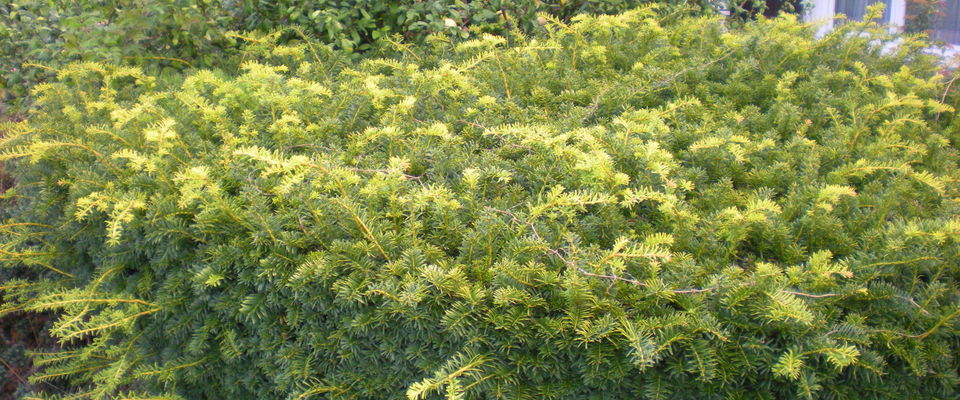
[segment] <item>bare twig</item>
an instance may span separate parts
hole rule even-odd
[[[539,240],[543,241],[543,239],[540,235],[535,226],[532,222],[520,220],[515,214],[507,210],[502,210],[494,208],[488,206],[484,206],[485,209],[511,217],[512,221],[520,225],[525,225],[532,229],[531,230],[535,238]],[[558,253],[556,255],[562,259],[564,258]],[[573,265],[569,261],[568,264]]]
[[[584,123],[588,120],[593,117],[600,105],[600,101],[605,94],[612,88],[608,87],[603,90],[598,94],[594,98],[594,100],[586,115],[582,119],[581,117],[580,124]]]
[[[919,304],[913,299],[905,296],[899,296],[898,294],[897,298],[904,300],[908,302],[916,307],[923,313],[927,315],[931,314],[926,310]]]
[[[247,180],[251,188],[260,195],[268,197],[275,197],[276,195],[277,194],[269,193],[264,191],[258,187],[250,176],[249,175]]]
[[[356,172],[371,173],[378,173],[387,174],[395,171],[384,169],[367,169],[351,167],[339,167],[344,169]],[[422,185],[423,184],[421,176],[412,175],[406,174],[400,174],[405,178],[409,180],[413,180],[418,182]]]
[[[940,101],[940,102],[945,104],[946,98],[950,91],[952,86],[959,77],[960,79],[960,73],[957,73],[947,84],[943,94]],[[941,112],[938,111],[935,120],[939,122]]]
[[[23,385],[28,385],[28,382],[9,364],[2,358],[0,358],[0,363],[2,363],[17,379]]]
[[[474,122],[468,121],[464,119],[459,119],[457,122],[463,123],[474,127],[479,128],[485,131],[490,130],[485,126]]]

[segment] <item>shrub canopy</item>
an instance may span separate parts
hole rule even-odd
[[[78,63],[59,70],[59,80],[36,89],[40,109],[26,122],[8,125],[1,151],[18,183],[5,194],[7,213],[0,246],[7,265],[31,265],[42,279],[5,282],[5,309],[56,310],[61,315],[53,330],[64,350],[35,357],[46,369],[30,379],[59,382],[84,398],[448,398],[951,398],[957,395],[960,255],[957,132],[950,107],[940,103],[944,81],[909,38],[885,56],[885,29],[851,22],[820,40],[791,18],[761,21],[732,31],[718,18],[693,18],[642,9],[615,16],[579,17],[571,25],[549,20],[547,35],[511,45],[494,35],[458,44],[434,35],[422,49],[399,44],[397,57],[348,61],[324,45],[277,45],[263,36],[247,49],[242,74],[197,71],[176,87],[164,87],[138,69]]]
[[[30,105],[29,90],[33,85],[53,78],[52,69],[74,61],[91,61],[140,66],[153,75],[176,76],[178,71],[195,67],[214,67],[224,69],[243,42],[244,35],[236,32],[286,30],[288,40],[298,40],[306,36],[348,51],[366,52],[376,49],[380,40],[402,35],[405,42],[418,42],[431,33],[444,33],[457,38],[473,37],[482,32],[505,34],[515,31],[531,33],[540,29],[538,13],[546,13],[565,21],[580,13],[619,13],[654,0],[495,0],[473,1],[451,0],[270,0],[73,0],[69,1],[20,0],[0,6],[0,102],[12,98],[15,106]],[[716,6],[703,0],[659,0],[664,5],[690,4],[695,10],[712,12]]]

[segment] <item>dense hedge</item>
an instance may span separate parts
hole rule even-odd
[[[322,44],[272,45],[269,37],[257,38],[238,77],[200,70],[173,89],[136,69],[93,64],[74,64],[59,71],[59,81],[37,88],[40,109],[26,122],[8,125],[1,151],[18,183],[5,196],[11,217],[1,226],[5,264],[26,264],[41,272],[42,280],[5,282],[7,309],[56,310],[61,316],[51,332],[64,342],[63,351],[35,356],[46,369],[30,379],[75,389],[78,398],[435,398],[559,398],[836,399],[955,398],[958,394],[960,290],[957,129],[951,107],[940,103],[944,82],[910,39],[885,56],[885,29],[851,22],[818,42],[809,28],[784,17],[730,31],[721,20],[635,10],[619,16],[579,18],[575,24],[548,23],[549,35],[512,45],[493,35],[459,44],[434,35],[424,48],[402,47],[400,57],[349,62]]]

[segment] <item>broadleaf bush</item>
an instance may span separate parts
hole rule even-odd
[[[960,255],[957,130],[952,107],[940,102],[946,84],[920,43],[905,37],[890,51],[888,31],[871,23],[851,21],[819,40],[811,27],[784,16],[731,29],[720,17],[689,17],[646,8],[614,16],[578,17],[570,24],[548,19],[545,34],[514,43],[490,34],[460,44],[434,34],[420,47],[398,44],[397,56],[353,60],[320,43],[281,44],[277,36],[260,36],[245,49],[242,73],[197,71],[172,88],[136,68],[82,62],[59,69],[57,80],[37,87],[38,108],[27,121],[7,124],[0,152],[17,184],[4,194],[6,213],[0,246],[6,265],[30,266],[40,278],[4,282],[4,310],[53,311],[60,315],[51,330],[64,349],[33,355],[43,370],[30,379],[73,389],[75,398],[562,398],[833,399],[954,398],[957,394]]]

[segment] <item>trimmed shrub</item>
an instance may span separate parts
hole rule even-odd
[[[58,81],[37,87],[39,109],[27,122],[8,124],[2,150],[17,184],[4,195],[9,212],[0,245],[6,264],[31,266],[42,278],[3,282],[7,310],[57,311],[60,317],[50,331],[64,344],[61,352],[34,354],[45,370],[30,379],[72,388],[79,398],[157,397],[162,398],[699,398],[952,398],[957,395],[960,252],[957,139],[951,108],[939,102],[945,85],[916,42],[907,39],[885,56],[886,29],[854,21],[815,41],[812,28],[787,17],[730,29],[717,17],[692,18],[641,9],[616,16],[578,17],[573,25],[549,20],[545,36],[513,44],[492,35],[457,44],[435,34],[420,49],[401,46],[396,57],[349,61],[325,45],[278,45],[269,36],[257,37],[238,76],[200,70],[170,89],[136,68],[77,63],[60,70]]]

